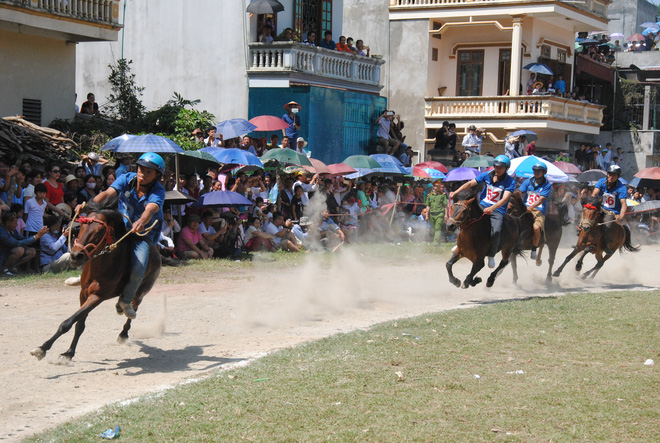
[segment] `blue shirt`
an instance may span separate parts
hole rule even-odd
[[[32,246],[37,241],[34,236],[24,237],[15,231],[11,232],[8,232],[4,225],[0,225],[0,267],[4,267],[4,263],[11,253],[12,248]]]
[[[557,80],[559,81],[555,82],[554,87],[555,89],[560,91],[562,95],[565,91],[566,85],[564,80]]]
[[[60,258],[67,249],[66,245],[67,237],[60,234],[55,235],[48,232],[40,240],[41,249],[40,254],[40,262],[41,266],[45,266],[51,262]]]
[[[618,180],[610,187],[608,188],[607,178],[605,177],[597,182],[595,189],[599,189],[602,197],[602,207],[607,210],[614,212],[615,214],[619,214],[621,210],[621,199],[627,199],[627,191],[625,186]]]
[[[128,166],[123,163],[122,162],[118,168],[117,168],[115,172],[115,176],[118,177],[129,172],[129,166]]]
[[[336,44],[332,39],[328,44],[324,38],[318,45],[319,47],[331,50],[336,50]]]
[[[506,173],[504,180],[499,180],[494,184],[492,180],[491,171],[487,172],[484,172],[475,178],[476,182],[480,184],[485,182],[485,186],[481,193],[480,205],[485,208],[492,206],[499,202],[503,197],[505,191],[509,191],[511,193],[515,191],[515,182],[513,178]],[[495,211],[506,215],[507,206],[505,203]]]
[[[293,126],[296,125],[301,126],[301,120],[299,116],[294,114],[292,118],[288,112],[282,116],[282,120],[283,120],[290,126],[285,129],[285,135],[290,138],[290,145],[294,147],[296,146],[298,136],[297,129]]]
[[[157,241],[160,235],[163,218],[163,212],[162,210],[165,198],[165,188],[157,181],[142,198],[138,198],[136,190],[137,186],[137,174],[133,172],[129,172],[118,177],[111,186],[117,191],[119,198],[118,210],[129,218],[125,221],[126,227],[130,230],[133,222],[137,221],[143,214],[148,204],[151,203],[157,204],[159,208],[145,228],[149,227],[156,219],[158,222],[155,227],[144,238],[153,243]]]
[[[525,205],[528,207],[532,206],[540,197],[545,197],[545,201],[537,206],[536,207],[541,213],[546,214],[547,203],[553,186],[545,178],[542,184],[535,184],[535,178],[533,177],[528,179],[520,186],[519,190],[523,193]]]

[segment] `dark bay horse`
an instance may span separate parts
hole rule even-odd
[[[118,211],[97,209],[86,216],[76,219],[81,226],[79,235],[71,249],[71,264],[75,267],[84,264],[81,277],[80,308],[70,317],[63,322],[52,337],[40,346],[31,351],[32,355],[41,360],[59,337],[69,331],[76,324],[74,337],[68,350],[60,355],[60,359],[70,360],[74,357],[77,343],[85,328],[85,322],[88,314],[102,302],[120,295],[129,278],[131,262],[130,241],[120,241],[112,251],[108,247],[126,234],[123,216]],[[133,301],[133,306],[136,311],[143,298],[152,288],[159,274],[161,265],[160,256],[156,247],[152,244],[148,264],[144,278]],[[118,338],[119,343],[126,341],[132,321],[128,318]],[[117,308],[118,314],[122,314],[121,309]]]
[[[547,245],[549,256],[548,261],[549,265],[546,280],[551,282],[553,265],[556,257],[556,252],[562,239],[562,221],[563,217],[561,215],[547,214],[545,220],[544,234],[541,237],[538,247],[537,254],[536,265],[541,267],[542,261],[541,255],[545,245]],[[521,250],[531,250],[533,243],[533,216],[527,212],[527,208],[523,200],[523,195],[521,191],[515,191],[510,199],[507,213],[515,217],[520,218],[521,224]],[[516,255],[512,257],[511,263],[513,274],[513,281],[517,282],[518,279]]]
[[[558,277],[569,261],[579,253],[584,251],[576,265],[576,271],[581,271],[584,257],[589,253],[594,253],[597,261],[595,267],[585,273],[581,278],[585,278],[591,275],[592,279],[603,265],[613,254],[607,254],[603,256],[605,245],[602,226],[603,215],[601,209],[601,198],[590,198],[583,208],[582,218],[578,227],[581,231],[579,235],[577,244],[562,264],[554,273],[554,277]],[[631,233],[629,227],[618,222],[611,222],[610,230],[611,240],[608,246],[613,252],[620,248],[624,249],[631,252],[636,252],[640,250],[631,244]]]
[[[464,281],[462,287],[474,286],[481,282],[481,278],[475,276],[484,266],[484,260],[490,249],[490,218],[484,213],[475,196],[466,200],[461,200],[454,203],[452,212],[447,224],[447,228],[451,233],[460,227],[460,231],[457,241],[457,246],[446,265],[450,282],[458,288],[461,284],[460,280],[454,276],[452,270],[454,263],[464,257],[472,262],[472,269]],[[506,214],[504,217],[499,248],[502,255],[502,260],[489,276],[487,282],[487,287],[491,287],[496,279],[498,272],[508,264],[511,254],[519,254],[520,221]]]

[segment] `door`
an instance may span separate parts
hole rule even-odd
[[[481,96],[483,77],[484,50],[470,50],[466,51],[458,51],[457,96]]]
[[[511,49],[500,49],[499,53],[498,76],[498,95],[500,96],[507,95],[511,95],[509,90],[510,86],[511,62]]]

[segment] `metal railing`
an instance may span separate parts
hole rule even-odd
[[[0,5],[4,4],[36,11],[50,13],[58,16],[99,23],[118,24],[118,8],[119,0],[0,0]]]
[[[380,59],[360,56],[345,52],[328,50],[303,44],[288,42],[274,42],[272,43],[253,43],[249,45],[250,51],[250,65],[249,72],[253,73],[258,72],[262,73],[273,72],[296,72],[323,77],[373,85],[380,85],[380,67],[384,62]]]

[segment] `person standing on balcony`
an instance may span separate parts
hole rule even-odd
[[[274,39],[272,35],[272,26],[268,24],[266,24],[261,30],[261,32],[258,38],[258,41],[262,43],[271,43],[275,40]]]
[[[312,46],[316,46],[316,32],[314,31],[310,31],[307,33],[307,37],[303,42],[303,44],[306,44]]]
[[[357,55],[359,55],[367,57],[370,55],[370,49],[367,45],[367,47],[364,46],[363,40],[358,40],[357,39],[356,44]]]
[[[477,155],[480,154],[483,136],[476,134],[477,128],[472,124],[468,129],[468,134],[465,135],[462,142],[464,149],[469,151]]]
[[[325,39],[320,42],[319,47],[331,50],[337,50],[337,46],[335,42],[332,39],[332,32],[328,30],[329,31],[326,31],[324,35]]]
[[[340,42],[336,44],[337,51],[350,52],[352,52],[348,47],[346,43],[346,37],[344,36],[340,36],[339,41]]]
[[[563,75],[559,74],[558,76],[558,80],[555,82],[554,87],[558,94],[563,95],[566,91],[566,86],[565,82],[563,78]]]
[[[281,34],[277,36],[275,40],[278,41],[282,41],[287,42],[296,40],[295,39],[293,30],[290,28],[285,28]]]
[[[533,86],[536,80],[536,74],[533,72],[532,72],[528,81],[526,85],[527,95],[531,95],[533,91],[534,87]]]
[[[282,116],[282,120],[283,120],[290,126],[283,130],[283,134],[288,137],[289,137],[289,141],[298,139],[298,132],[301,128],[301,120],[298,114],[302,107],[297,103],[292,101],[284,105],[284,109],[288,112]]]

